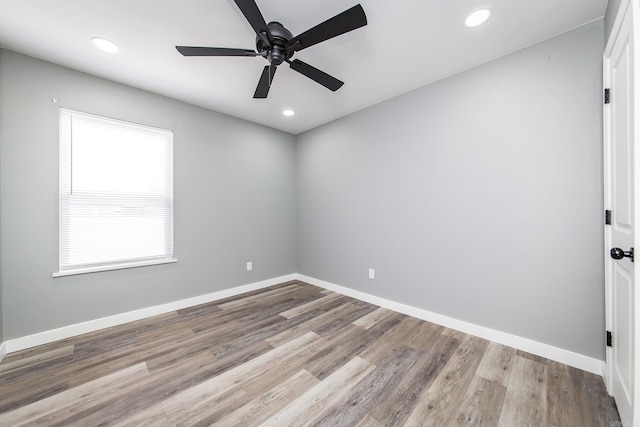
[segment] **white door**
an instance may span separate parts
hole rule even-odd
[[[638,46],[634,33],[635,21],[638,17],[638,0],[631,0],[621,9],[605,51],[604,60],[604,86],[609,89],[609,103],[604,106],[604,143],[605,209],[610,211],[610,225],[605,225],[605,242],[606,260],[605,264],[606,314],[607,330],[612,333],[612,346],[607,348],[607,385],[610,393],[614,396],[624,425],[639,425],[640,421],[638,388],[640,384],[638,372],[640,355],[637,351],[639,343],[636,310],[640,295],[636,290],[635,279],[640,261],[640,255],[636,260],[631,256],[635,248],[639,249],[635,232],[639,210],[636,205],[639,174],[634,173],[640,153],[635,147],[637,138],[635,129],[636,121],[634,115],[637,99],[635,84],[637,69],[635,61],[634,49]]]

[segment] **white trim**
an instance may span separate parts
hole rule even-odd
[[[1,344],[0,342],[0,364],[8,352],[7,351],[7,344],[6,342],[2,342]]]
[[[83,268],[69,270],[57,272],[52,273],[53,278],[82,274],[115,270],[149,266],[173,263],[177,263],[178,259],[164,259],[162,260],[151,260],[121,264],[117,264],[97,267]]]
[[[616,37],[622,24],[626,10],[630,5],[630,0],[621,0],[613,22],[611,30],[608,38],[605,42],[604,56],[610,56],[613,48],[613,44]]]
[[[610,104],[603,104],[603,125],[602,123],[603,137],[602,151],[603,159],[603,208],[606,210],[611,209],[611,204],[609,186],[610,163],[609,154],[610,145],[611,113]],[[610,278],[611,260],[607,253],[610,247],[610,228],[605,226],[602,240],[603,248],[604,291],[603,294],[605,302],[605,329],[612,332],[612,313],[611,308],[612,300]],[[603,371],[603,379],[607,390],[609,394],[613,393],[612,351],[611,347],[605,347],[605,361]],[[611,51],[615,37],[610,37],[603,59],[603,88],[610,88],[610,59]],[[616,35],[619,30],[622,20],[617,15],[612,33]]]
[[[324,281],[307,276],[298,274],[297,279],[311,284],[392,310],[456,330],[543,357],[549,359],[586,371],[602,376],[604,367],[604,361],[570,351],[521,337],[438,314],[422,309],[407,305]]]
[[[101,318],[38,333],[5,341],[0,348],[0,356],[4,350],[6,354],[45,344],[110,327],[115,326],[169,312],[230,297],[297,279],[295,273],[266,280],[194,297],[173,302]]]

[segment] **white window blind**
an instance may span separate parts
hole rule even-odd
[[[60,113],[60,273],[96,271],[173,261],[173,133],[169,131],[62,109]]]

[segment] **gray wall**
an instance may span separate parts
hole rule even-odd
[[[5,50],[0,50],[0,203],[4,340],[80,322],[204,294],[296,272],[295,233],[295,139],[291,135],[81,73]],[[174,130],[175,255],[180,262],[173,264],[57,278],[51,276],[58,266],[58,110],[62,107]],[[246,261],[253,261],[254,271],[246,272]],[[52,97],[58,97],[58,104],[52,103]]]
[[[298,139],[298,272],[361,291],[600,359],[604,359],[604,303],[602,239],[601,76],[603,44],[603,21],[599,21],[439,82],[430,85],[300,135]],[[376,280],[367,279],[368,268],[376,268]]]

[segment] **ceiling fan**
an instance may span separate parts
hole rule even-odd
[[[236,4],[256,33],[256,50],[215,47],[176,46],[177,50],[184,56],[245,56],[252,57],[261,56],[268,60],[270,65],[265,66],[254,94],[253,98],[266,98],[278,65],[287,62],[291,68],[333,91],[339,89],[344,83],[332,76],[298,59],[291,60],[293,53],[361,27],[367,24],[366,16],[361,5],[359,4],[294,37],[291,32],[278,22],[266,23],[254,0],[234,0]]]

